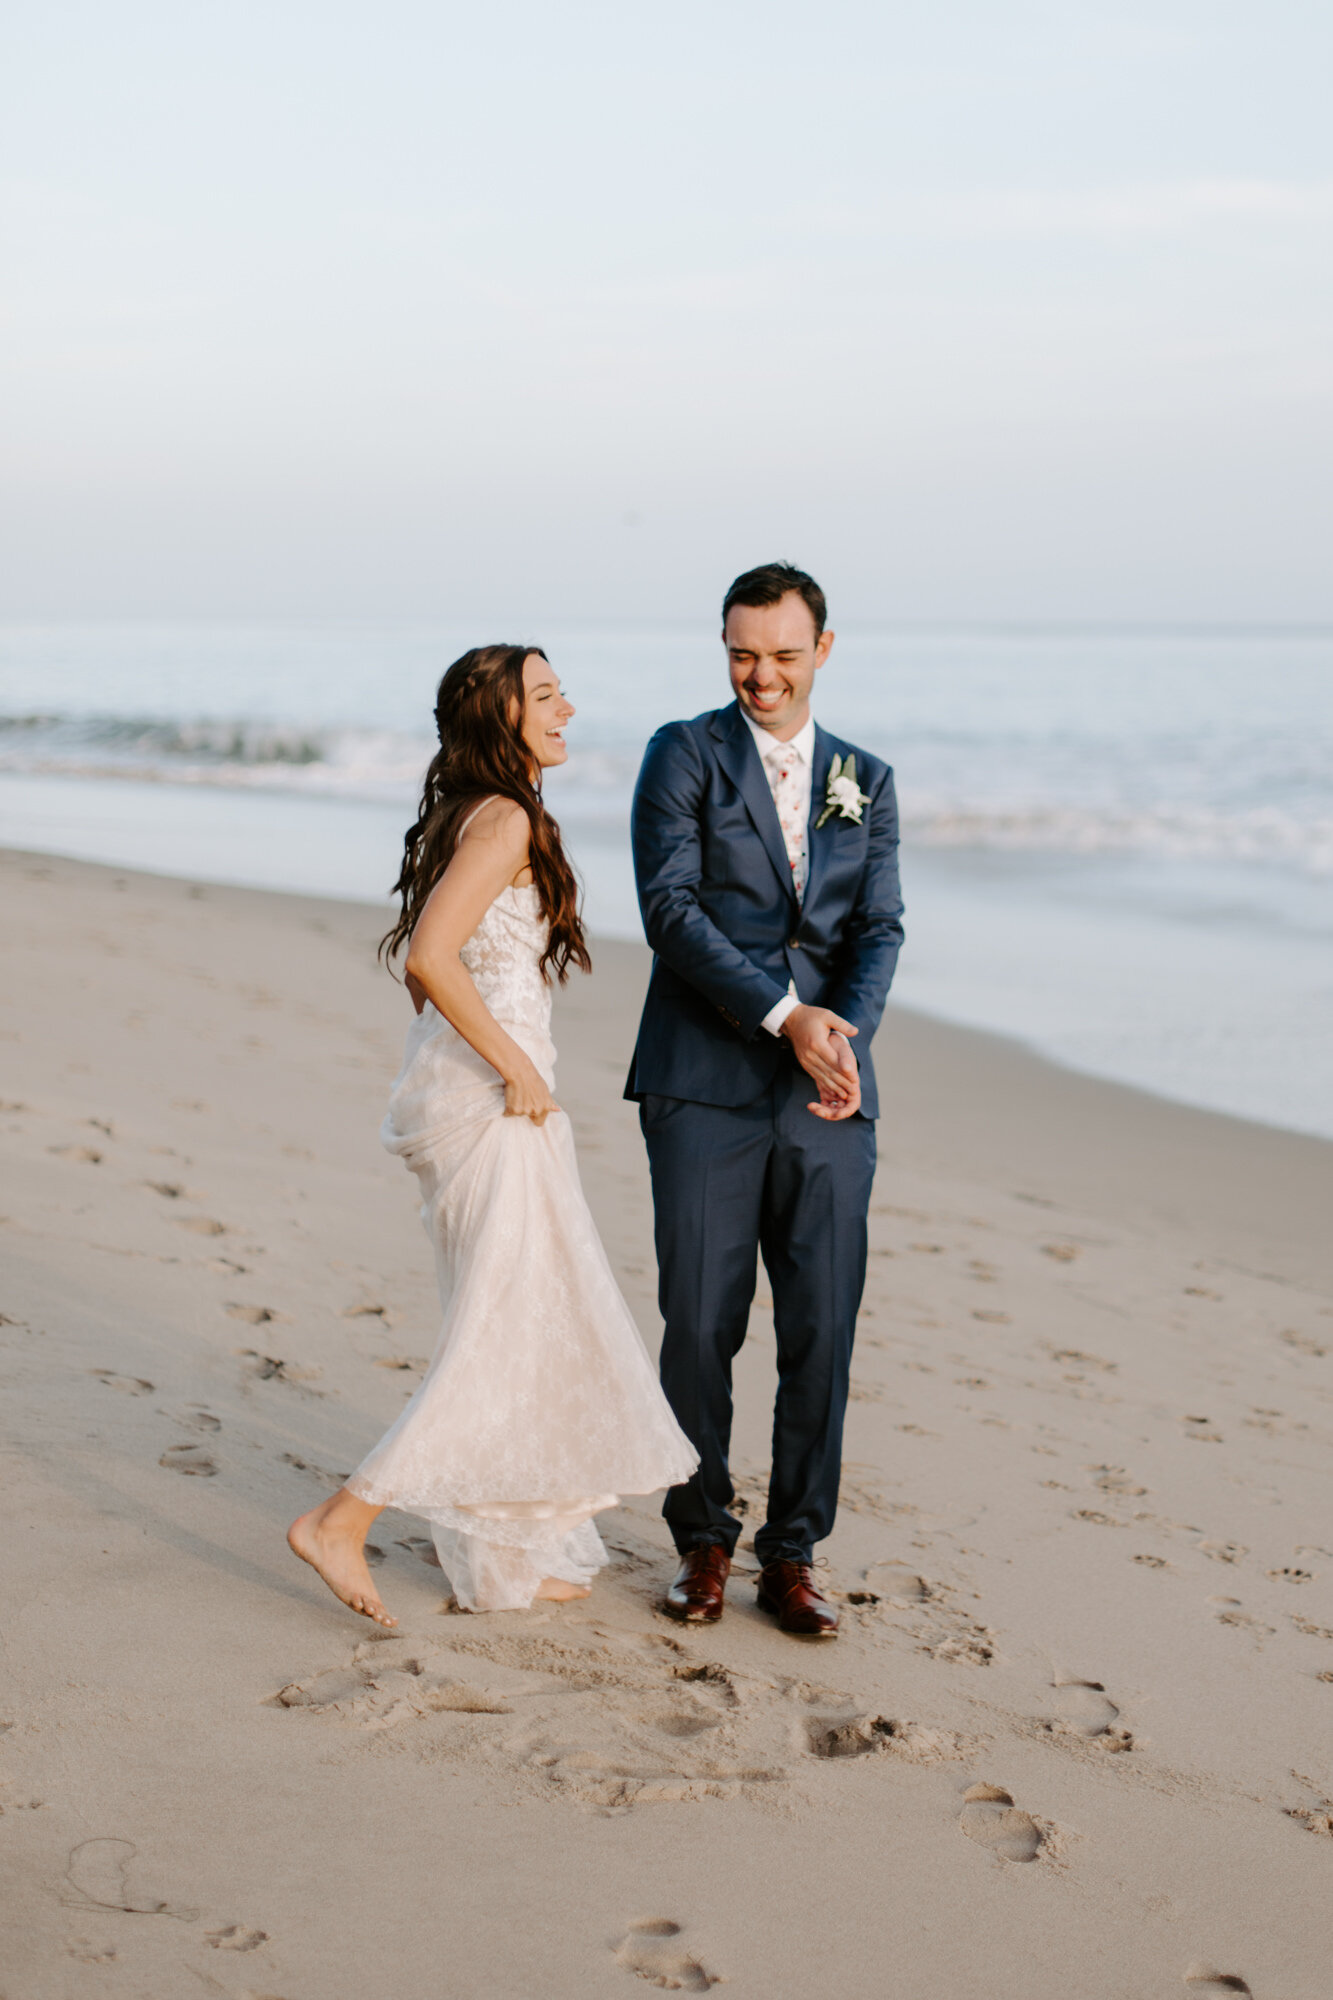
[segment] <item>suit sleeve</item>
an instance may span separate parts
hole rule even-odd
[[[659,730],[649,742],[636,787],[630,821],[638,896],[647,942],[661,961],[713,1005],[748,1041],[758,1033],[764,1018],[783,997],[786,989],[751,962],[720,930],[699,904],[699,889],[702,878],[701,818],[705,795],[704,763],[689,731],[677,723]]]
[[[886,767],[871,796],[868,851],[855,902],[843,926],[844,956],[842,968],[823,1004],[850,1021],[859,1031],[856,1047],[865,1048],[879,1026],[904,935],[898,861],[899,821],[892,771]]]

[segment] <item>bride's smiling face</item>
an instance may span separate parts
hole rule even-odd
[[[573,705],[562,695],[554,670],[544,658],[534,653],[526,657],[523,670],[524,699],[519,732],[539,769],[565,763],[568,754],[563,734],[564,725],[576,714]]]

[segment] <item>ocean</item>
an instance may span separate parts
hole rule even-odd
[[[907,935],[894,1001],[956,1021],[1013,1035],[1064,1064],[1207,1107],[1333,1138],[1333,630],[947,630],[867,627],[842,631],[815,691],[818,719],[894,763],[902,808]],[[356,898],[386,897],[432,740],[433,687],[447,662],[481,637],[543,643],[577,708],[568,766],[550,776],[548,794],[585,883],[587,918],[595,936],[640,936],[627,841],[629,799],[644,741],[659,722],[719,705],[730,696],[717,636],[667,625],[551,627],[539,633],[415,624],[49,624],[0,626],[0,843],[208,880]]]

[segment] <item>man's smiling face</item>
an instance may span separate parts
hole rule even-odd
[[[828,630],[816,638],[814,619],[801,594],[791,590],[770,606],[733,605],[727,616],[724,632],[732,687],[744,712],[758,725],[783,742],[798,734],[808,720],[814,676],[827,657],[835,636]]]

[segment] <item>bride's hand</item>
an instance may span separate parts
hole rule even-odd
[[[560,1109],[545,1082],[533,1064],[529,1063],[513,1076],[505,1079],[505,1116],[527,1117],[540,1127],[552,1112]]]

